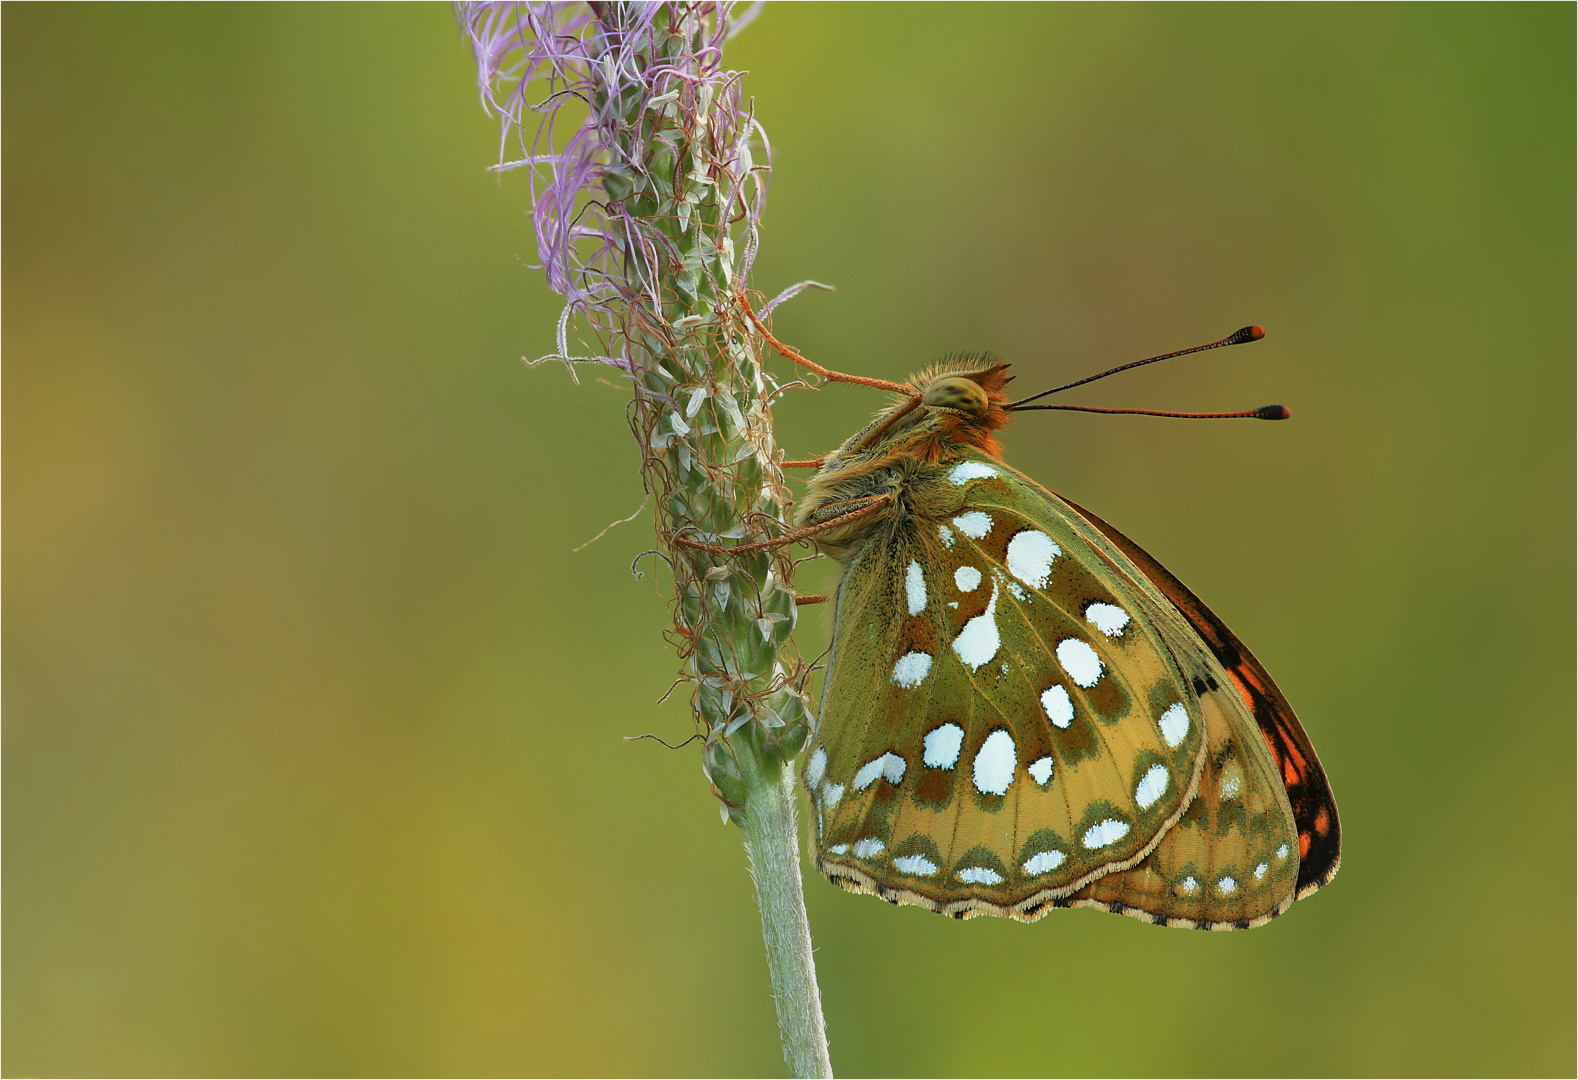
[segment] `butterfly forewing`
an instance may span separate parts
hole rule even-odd
[[[1108,523],[1078,505],[1061,500],[1084,518],[1151,581],[1189,622],[1191,626],[1223,666],[1250,712],[1278,773],[1293,815],[1300,861],[1296,897],[1301,899],[1330,882],[1340,866],[1340,826],[1336,804],[1324,770],[1305,731],[1273,678],[1231,630],[1187,587],[1150,555]]]
[[[1143,575],[1116,569],[1099,532],[1012,472],[981,456],[937,471],[935,488],[916,500],[928,511],[882,528],[851,563],[841,583],[818,740],[805,771],[814,802],[819,867],[843,885],[966,915],[987,911],[1033,918],[1040,904],[1144,858],[1190,803],[1206,753],[1204,713],[1191,684],[1220,671],[1203,647],[1181,648],[1165,638],[1187,634],[1187,626]]]

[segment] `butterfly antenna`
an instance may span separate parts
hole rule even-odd
[[[1245,411],[1218,413],[1192,413],[1137,409],[1107,408],[1067,405],[1031,405],[1015,411],[1075,411],[1095,413],[1144,415],[1165,417],[1218,419],[1223,418],[1251,418],[1265,420],[1285,420],[1290,418],[1292,412],[1287,406],[1278,404]]]
[[[1032,401],[1090,383],[1124,371],[1169,359],[1222,347],[1241,344],[1262,339],[1265,335],[1264,327],[1251,325],[1217,341],[1121,365],[1100,373],[1044,391],[1004,406],[1009,410],[1020,409]],[[1264,419],[1283,419],[1287,417],[1259,416],[1267,410],[1262,408],[1248,413],[1226,414],[1193,414],[1155,413],[1150,415],[1193,416],[1197,415],[1203,418],[1221,416],[1254,416]],[[1144,412],[1141,410],[1072,410],[1079,411]],[[1054,408],[1047,406],[1041,406],[1037,408]]]

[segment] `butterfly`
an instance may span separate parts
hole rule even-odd
[[[813,859],[824,876],[843,888],[965,919],[986,914],[1032,922],[1056,907],[1095,907],[1164,925],[1218,930],[1260,926],[1333,879],[1341,858],[1336,802],[1308,737],[1271,676],[1218,617],[1154,558],[1105,521],[1004,463],[995,435],[1030,399],[1008,402],[1006,364],[968,358],[912,376],[900,400],[820,462],[797,509],[796,524],[842,565],[817,725],[801,774],[811,802]],[[1263,331],[1254,326],[1206,348],[1256,339]],[[1270,406],[1239,415],[1284,419],[1287,410]]]

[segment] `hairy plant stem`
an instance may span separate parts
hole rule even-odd
[[[549,283],[567,298],[556,360],[610,364],[633,383],[630,425],[642,451],[642,478],[655,503],[655,526],[674,575],[671,640],[678,647],[702,749],[702,765],[724,817],[743,830],[755,878],[786,1061],[797,1076],[831,1076],[801,884],[791,762],[808,742],[814,722],[805,688],[809,670],[791,640],[797,611],[785,541],[792,498],[784,482],[769,407],[780,386],[760,360],[761,323],[745,307],[767,177],[766,144],[741,88],[742,74],[722,68],[722,47],[736,25],[726,0],[639,4],[587,3],[465,4],[461,11],[477,53],[486,100],[522,140],[522,159],[499,168],[529,167],[533,181],[533,213]],[[585,319],[604,355],[572,357],[566,328],[575,314]],[[552,118],[570,101],[590,114],[567,143],[555,145]],[[541,118],[535,142],[527,148],[522,124],[531,113]]]
[[[637,95],[607,96],[597,103],[618,118],[624,160],[645,162],[645,174],[608,168],[602,186],[676,258],[653,257],[653,246],[627,245],[626,280],[656,284],[656,289],[630,298],[624,345],[638,372],[633,427],[646,449],[644,471],[649,489],[659,494],[658,528],[674,562],[677,626],[685,637],[696,690],[691,700],[706,737],[704,767],[729,819],[743,830],[757,888],[770,974],[786,1060],[796,1076],[831,1076],[801,883],[791,759],[803,745],[810,726],[800,665],[790,638],[796,615],[788,559],[758,542],[781,536],[788,498],[777,459],[757,343],[738,301],[745,279],[736,264],[729,220],[745,206],[744,185],[758,178],[739,170],[751,130],[739,122],[737,82],[685,85],[678,90],[678,116],[655,113]],[[656,17],[644,59],[654,65],[698,54],[705,25],[692,9],[674,8]],[[674,543],[675,537],[713,541],[703,548]],[[732,532],[738,551],[717,542]]]
[[[801,884],[794,775],[789,763],[781,759],[756,761],[746,772],[746,798],[742,826],[756,886],[770,973],[786,1061],[795,1077],[832,1077],[832,1071]]]

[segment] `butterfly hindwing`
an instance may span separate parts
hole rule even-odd
[[[1089,882],[1073,898],[1074,905],[1100,907],[1168,924],[1210,929],[1250,928],[1274,917],[1292,903],[1299,866],[1298,841],[1293,816],[1273,761],[1254,740],[1246,744],[1242,707],[1235,688],[1219,687],[1200,696],[1209,748],[1195,799],[1177,823],[1140,865]]]
[[[1205,712],[1191,684],[1225,676],[1204,647],[1181,648],[1165,639],[1188,637],[1187,625],[1141,573],[1115,571],[1105,538],[1034,485],[986,457],[971,457],[922,479],[915,501],[927,511],[877,529],[850,563],[840,584],[819,731],[805,770],[814,805],[817,865],[839,884],[966,917],[987,912],[1034,919],[1048,901],[1144,859],[1187,809],[1206,761]]]

